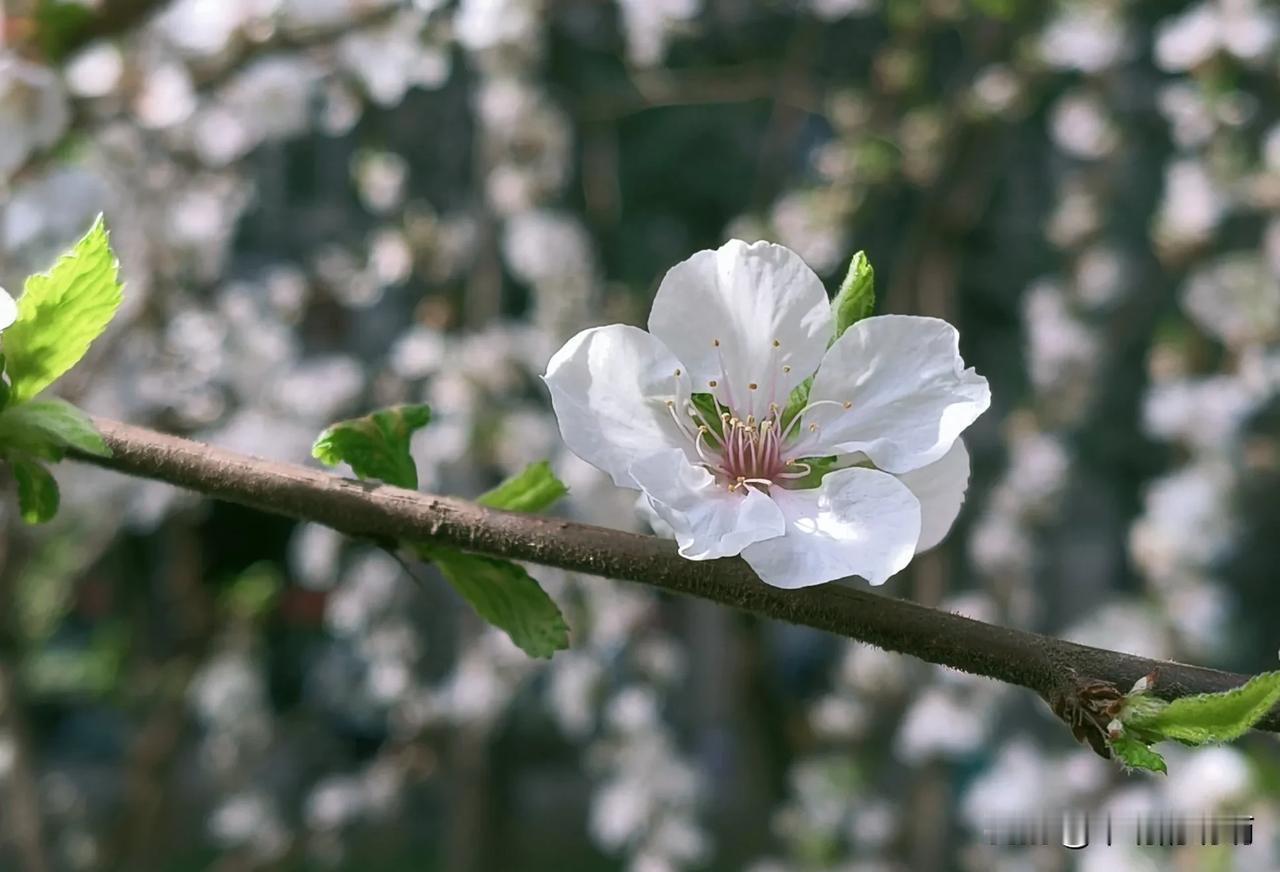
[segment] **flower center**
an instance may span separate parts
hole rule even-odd
[[[800,428],[802,416],[811,409],[824,405],[849,406],[832,400],[814,401],[793,415],[786,427],[782,426],[782,411],[775,402],[770,404],[768,416],[758,420],[751,413],[742,419],[722,405],[714,395],[709,395],[715,414],[689,401],[683,418],[671,399],[666,402],[675,423],[693,445],[704,467],[731,491],[752,486],[767,491],[771,485],[785,486],[787,482],[809,476],[811,465],[798,460],[810,440],[806,438],[793,438]],[[820,425],[810,422],[803,430],[809,435],[816,435]]]
[[[783,435],[776,415],[758,421],[749,414],[744,421],[726,412],[721,415],[721,432],[717,433],[709,424],[703,423],[699,426],[695,447],[709,440],[719,451],[718,464],[700,450],[704,462],[711,463],[731,488],[751,484],[767,486],[778,476],[786,473],[786,464],[783,458]]]
[[[779,391],[779,375],[788,376],[793,368],[784,362],[781,340],[773,339],[765,368],[767,385],[763,391],[759,383],[738,384],[736,393],[729,379],[720,339],[711,339],[719,360],[720,376],[706,382],[709,393],[699,395],[707,400],[700,405],[690,400],[684,409],[677,409],[673,399],[666,403],[674,421],[695,449],[703,466],[731,491],[752,486],[767,492],[770,486],[784,486],[810,475],[813,467],[800,460],[821,428],[817,422],[802,423],[803,416],[814,408],[830,405],[849,409],[852,403],[823,400],[811,402],[791,416],[783,427],[783,410],[776,401]],[[767,409],[756,413],[763,401],[767,402]],[[682,370],[676,369],[674,374],[678,379]],[[737,412],[745,407],[745,417]]]

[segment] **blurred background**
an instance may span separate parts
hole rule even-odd
[[[961,327],[964,357],[991,381],[995,405],[967,434],[975,465],[966,508],[948,541],[887,584],[886,592],[988,620],[1141,654],[1251,671],[1276,667],[1280,605],[1280,10],[1254,0],[455,0],[4,0],[0,65],[0,281],[13,292],[105,211],[128,285],[121,315],[59,389],[91,411],[265,456],[306,463],[311,440],[329,422],[396,401],[428,401],[437,418],[414,444],[424,490],[470,496],[544,456],[572,488],[565,515],[640,530],[632,498],[564,450],[538,377],[552,351],[583,326],[644,320],[657,282],[671,264],[733,236],[791,246],[834,288],[853,250],[866,249],[878,273],[879,311],[943,316]],[[853,870],[1280,869],[1280,745],[1266,734],[1221,749],[1168,749],[1169,777],[1128,776],[1079,745],[1032,694],[831,637],[610,581],[536,569],[570,619],[573,649],[533,662],[473,615],[429,569],[423,587],[371,545],[111,473],[62,464],[63,511],[52,525],[28,529],[5,498],[0,596],[0,868],[20,870]],[[1255,845],[1236,849],[990,849],[974,833],[986,816],[1064,806],[1121,814],[1170,807],[1244,812],[1258,817]]]

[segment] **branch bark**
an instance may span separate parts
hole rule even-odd
[[[1103,681],[1124,690],[1141,676],[1157,672],[1155,692],[1166,700],[1197,693],[1222,691],[1242,684],[1249,676],[1084,646],[1040,634],[997,626],[864,590],[834,584],[789,591],[765,585],[739,557],[697,562],[679,557],[671,541],[557,519],[493,510],[466,501],[348,479],[306,467],[263,460],[119,422],[94,419],[114,454],[108,459],[78,455],[77,459],[132,475],[157,480],[260,510],[325,525],[350,535],[383,541],[430,540],[469,551],[650,585],[661,590],[697,597],[766,617],[823,630],[942,665],[1032,689],[1062,713]],[[1260,722],[1258,728],[1280,733],[1279,709]]]

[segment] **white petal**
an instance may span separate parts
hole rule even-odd
[[[674,399],[677,408],[684,408],[688,395],[688,377],[677,360],[661,342],[637,327],[613,325],[585,330],[573,337],[551,358],[544,379],[550,391],[553,406],[565,444],[582,459],[611,475],[617,486],[637,488],[626,469],[634,461],[671,447],[693,453],[692,443],[678,429],[665,402]]]
[[[857,574],[877,586],[905,567],[913,557],[920,530],[920,505],[908,488],[892,475],[867,468],[848,468],[827,474],[818,488],[807,490],[773,490],[771,494],[787,521],[786,535],[753,544],[741,554],[765,583],[792,590]]]
[[[970,458],[962,439],[957,439],[950,450],[938,461],[899,476],[920,502],[922,519],[920,539],[915,550],[919,553],[934,547],[943,540],[957,517],[963,504],[970,474]]]
[[[10,326],[16,321],[18,312],[15,300],[2,288],[0,288],[0,332]]]
[[[990,405],[990,390],[985,378],[966,368],[959,353],[957,329],[937,318],[892,315],[867,318],[853,325],[828,350],[815,377],[809,401],[827,400],[836,402],[816,408],[805,415],[802,426],[818,423],[820,430],[803,442],[803,454],[812,455],[863,452],[881,469],[899,474],[940,460],[957,438]]]
[[[661,283],[650,314],[649,327],[689,368],[695,391],[710,391],[709,381],[718,382],[714,393],[741,416],[766,412],[771,401],[785,407],[790,390],[815,371],[832,331],[829,301],[821,281],[795,253],[781,246],[761,242],[750,245],[733,239],[717,250],[703,250],[669,270]]]
[[[682,556],[690,559],[701,560],[737,555],[747,546],[765,539],[781,536],[785,528],[782,512],[770,497],[752,487],[731,492],[720,485],[706,469],[690,463],[682,452],[671,450],[633,463],[630,469],[633,479],[640,485],[655,513],[672,528]]]

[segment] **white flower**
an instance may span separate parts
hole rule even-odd
[[[7,293],[3,287],[0,287],[0,331],[5,330],[16,321],[18,313],[16,301]]]
[[[655,513],[671,527],[683,556],[696,561],[740,554],[764,581],[783,588],[805,587],[854,574],[878,585],[905,566],[915,553],[940,542],[961,508],[970,462],[959,436],[990,404],[987,380],[965,368],[958,352],[958,332],[944,321],[925,317],[881,316],[858,321],[828,348],[834,329],[828,298],[819,278],[791,251],[778,245],[732,240],[716,251],[702,251],[668,271],[656,295],[647,332],[620,324],[581,331],[552,357],[545,376],[564,441],[575,454],[611,475],[616,485],[640,490]],[[782,419],[791,391],[814,374],[807,405],[789,421]],[[814,458],[839,458],[815,488],[808,483]],[[694,393],[711,395],[699,408]]]

